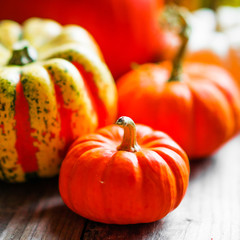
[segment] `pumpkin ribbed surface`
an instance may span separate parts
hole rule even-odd
[[[69,25],[63,27],[56,22],[51,20],[33,18],[26,21],[23,26],[8,20],[0,22],[0,143],[0,178],[10,182],[24,181],[29,177],[37,176],[44,177],[52,176],[58,173],[60,165],[68,147],[75,138],[114,121],[116,114],[116,91],[113,79],[103,60],[97,45],[89,33],[79,26]],[[21,66],[7,64],[11,56],[14,46],[18,41],[25,39],[30,46],[35,48],[38,54],[38,60]]]
[[[224,69],[216,66],[200,63],[184,63],[180,81],[168,81],[171,75],[172,65],[169,61],[158,64],[145,64],[130,72],[121,77],[117,83],[119,98],[119,115],[127,115],[139,123],[148,125],[157,130],[163,131],[170,135],[186,152],[190,158],[198,158],[205,157],[212,154],[227,141],[238,133],[240,129],[240,93],[231,75]]]
[[[95,134],[89,134],[78,139],[74,142],[63,162],[60,173],[59,185],[60,193],[64,201],[69,208],[82,216],[92,220],[106,223],[127,224],[150,222],[155,221],[163,217],[178,206],[184,195],[188,185],[189,171],[189,165],[187,156],[183,150],[168,136],[162,132],[153,130],[146,126],[140,125],[136,125],[136,139],[140,149],[134,152],[122,150],[118,148],[123,138],[123,129],[114,125],[100,129]]]

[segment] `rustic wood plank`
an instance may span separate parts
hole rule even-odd
[[[230,142],[211,158],[205,159],[191,164],[191,177],[189,187],[185,197],[183,201],[178,208],[163,219],[153,223],[121,226],[102,224],[86,220],[70,211],[63,203],[58,192],[58,178],[40,180],[30,183],[20,184],[14,184],[0,183],[0,239],[7,240],[13,239],[16,240],[61,239],[84,240],[97,239],[112,240],[110,239],[156,240],[236,240],[240,239],[240,135]]]
[[[0,183],[0,239],[7,240],[13,239],[15,240],[22,239],[20,240],[35,239],[61,239],[59,240],[68,239],[80,239],[85,222],[85,219],[71,212],[63,203],[58,192],[58,178],[53,179],[39,180],[34,182],[21,184],[14,184]]]
[[[196,162],[191,163],[191,175],[189,187],[184,199],[178,208],[163,219],[154,223],[123,226],[101,224],[89,221],[87,225],[82,239],[88,240],[93,239],[99,240],[102,239],[127,239],[133,239],[140,240],[142,239],[157,240],[235,240],[240,239],[240,135],[226,145],[212,157]]]

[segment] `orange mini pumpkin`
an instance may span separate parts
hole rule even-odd
[[[224,143],[236,134],[240,128],[240,94],[235,82],[229,73],[224,69],[217,66],[206,64],[189,62],[182,65],[181,61],[187,42],[187,28],[182,33],[183,44],[173,63],[169,62],[165,62],[158,64],[148,64],[142,65],[121,77],[118,81],[117,85],[119,96],[119,114],[129,116],[139,123],[149,125],[155,129],[163,131],[170,135],[186,152],[190,158],[198,158],[207,156],[213,153]]]
[[[187,156],[183,150],[170,138],[165,134],[142,125],[135,126],[134,122],[128,117],[120,117],[116,123],[120,126],[113,125],[100,129],[96,133],[87,135],[75,141],[71,147],[62,165],[60,172],[59,187],[61,196],[66,204],[70,209],[84,217],[92,220],[106,223],[123,224],[129,224],[151,222],[160,219],[178,206],[182,199],[188,186],[189,172],[189,164]]]

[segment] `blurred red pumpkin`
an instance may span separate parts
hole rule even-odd
[[[14,0],[8,0],[1,3],[1,14],[0,19],[9,19],[21,22],[30,17],[37,17],[50,18],[56,20],[62,24],[67,24],[72,23],[80,25],[89,31],[94,37],[100,46],[106,61],[113,75],[117,77],[128,70],[133,62],[142,63],[153,60],[157,51],[161,51],[163,43],[163,35],[159,27],[158,18],[163,5],[163,0],[73,0],[44,0],[38,1],[26,0],[22,1]]]

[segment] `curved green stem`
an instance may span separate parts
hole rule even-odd
[[[37,53],[35,49],[30,46],[29,45],[27,41],[20,41],[22,42],[18,42],[16,46],[15,44],[12,54],[12,56],[10,59],[8,63],[8,65],[21,65],[19,66],[25,65],[29,63],[33,62],[37,60]]]
[[[178,34],[181,39],[181,45],[178,52],[173,61],[173,67],[170,78],[169,78],[168,82],[175,81],[179,81],[181,80],[182,70],[182,63],[181,63],[184,56],[189,37],[189,25],[187,24],[186,17],[186,13],[187,13],[185,9],[172,4],[173,5],[168,5],[163,13],[161,18],[160,20],[160,24],[162,24],[163,28],[169,29],[173,31],[177,34]]]
[[[140,150],[140,146],[137,144],[136,137],[136,127],[134,122],[131,118],[123,116],[118,119],[115,124],[116,124],[124,129],[124,133],[122,142],[120,146],[118,146],[117,150],[122,151],[136,152]]]
[[[181,39],[181,43],[182,42],[179,50],[176,56],[173,61],[173,67],[170,78],[169,78],[168,82],[175,81],[181,81],[182,71],[182,60],[184,56],[189,38],[189,32],[190,30],[186,20],[185,17],[179,10],[177,13],[179,20],[181,28],[179,35]]]

